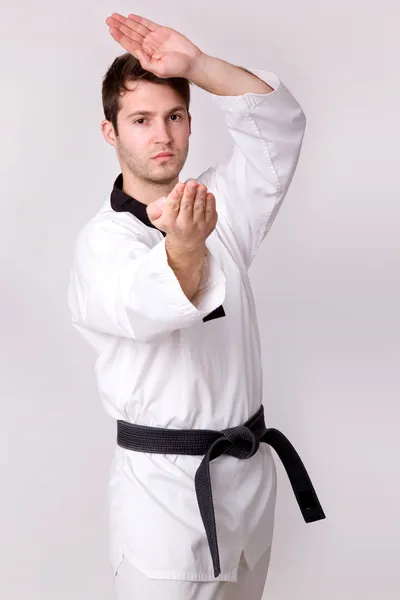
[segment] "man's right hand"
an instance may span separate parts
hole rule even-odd
[[[150,204],[147,208],[147,213],[152,223],[159,229],[167,234],[169,241],[191,251],[204,245],[207,238],[215,228],[218,217],[216,207],[215,196],[211,193],[207,193],[207,186],[200,184],[195,180],[190,180],[185,183],[179,182],[166,198],[162,198]]]

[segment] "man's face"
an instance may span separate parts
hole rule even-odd
[[[190,119],[184,101],[178,93],[167,85],[157,84],[145,81],[127,83],[130,92],[124,92],[120,99],[121,108],[117,119],[119,135],[116,139],[116,148],[120,162],[134,175],[142,180],[164,185],[172,182],[177,178],[185,163],[189,151]],[[161,152],[170,152],[174,156],[162,158],[153,158]]]

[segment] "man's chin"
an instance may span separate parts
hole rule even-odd
[[[176,164],[173,168],[152,169],[149,175],[151,179],[155,182],[162,183],[169,183],[177,178],[180,174],[180,170],[176,170]]]

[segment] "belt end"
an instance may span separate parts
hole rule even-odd
[[[323,510],[321,505],[313,488],[309,489],[299,491],[299,489],[295,492],[301,512],[306,523],[314,522],[320,520],[325,519],[326,517]]]
[[[326,516],[322,508],[318,506],[313,506],[311,507],[307,507],[303,509],[302,508],[302,512],[304,519],[306,523],[309,523],[325,519],[327,517]]]

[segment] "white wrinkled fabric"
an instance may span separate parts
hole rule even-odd
[[[113,418],[156,427],[222,429],[242,424],[264,403],[259,333],[248,270],[280,207],[296,169],[305,129],[305,116],[297,101],[274,73],[249,69],[275,89],[272,93],[226,97],[211,95],[220,108],[234,143],[229,154],[196,178],[215,194],[219,218],[216,228],[206,241],[208,253],[199,292],[192,302],[186,298],[167,260],[163,235],[128,212],[113,212],[108,197],[96,215],[79,231],[75,245],[68,297],[74,327],[96,351],[96,373],[99,395],[108,414]],[[111,470],[109,490],[111,560],[115,573],[124,556],[147,577],[199,581],[215,581],[211,558],[195,495],[194,476],[202,457],[135,453],[116,447]],[[252,568],[272,542],[276,488],[276,470],[271,450],[263,443],[258,453],[246,461],[223,455],[210,464],[221,566],[220,580],[236,581],[241,551]],[[222,304],[227,316],[203,323],[203,318]]]

